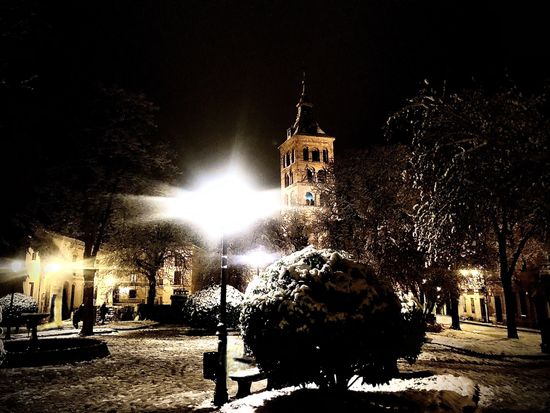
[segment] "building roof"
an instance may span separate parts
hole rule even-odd
[[[296,106],[297,108],[297,116],[293,126],[292,125],[290,136],[299,135],[326,136],[325,132],[319,126],[314,116],[313,109],[313,105],[307,93],[306,80],[305,72],[304,71],[302,83],[302,90],[299,102]]]

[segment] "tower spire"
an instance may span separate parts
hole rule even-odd
[[[325,133],[319,126],[313,115],[313,104],[310,99],[307,92],[306,73],[304,69],[302,80],[302,89],[299,101],[296,106],[297,108],[297,117],[291,129],[291,135],[300,134],[306,135],[321,136],[325,135]]]

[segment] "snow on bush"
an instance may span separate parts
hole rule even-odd
[[[2,313],[4,320],[11,316],[12,318],[19,317],[21,313],[30,312],[38,312],[38,307],[36,301],[31,297],[21,293],[14,293],[13,298],[13,306],[11,299],[11,293],[1,298],[0,299],[0,307],[2,307]]]
[[[3,342],[4,341],[0,340],[0,364],[1,366],[5,357],[5,353],[4,349]],[[2,321],[2,307],[0,304],[0,325]],[[3,331],[1,327],[0,328],[0,335],[2,335]]]
[[[424,336],[420,315],[401,311],[400,301],[391,286],[376,277],[370,268],[346,258],[346,253],[329,250],[318,250],[308,247],[274,263],[251,282],[246,291],[241,316],[241,327],[245,345],[254,355],[260,369],[270,372],[272,381],[276,386],[303,384],[313,382],[324,388],[346,388],[351,377],[358,375],[367,383],[375,384],[386,382],[397,373],[397,358],[404,357],[412,363],[419,354]]]
[[[183,308],[186,320],[191,326],[202,328],[215,328],[219,321],[221,286],[211,286],[206,289],[201,290],[190,296]],[[239,319],[243,298],[243,294],[235,288],[228,285],[226,292],[226,306],[227,328],[234,328],[238,327]]]

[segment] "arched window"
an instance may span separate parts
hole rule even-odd
[[[317,173],[317,181],[321,183],[324,183],[326,180],[326,171],[324,170],[319,170]]]
[[[323,149],[323,162],[328,163],[329,161],[329,153],[327,149]]]
[[[313,182],[314,178],[314,172],[313,170],[308,168],[306,171],[306,175],[308,183],[309,182]]]
[[[286,173],[284,179],[285,187],[288,187],[289,185],[289,175],[287,174]]]
[[[320,162],[320,154],[319,150],[315,148],[316,149],[313,149],[311,153],[312,157],[312,162]]]
[[[293,180],[293,173],[291,170],[289,173],[289,185],[292,185],[294,183]]]
[[[309,151],[308,147],[304,147],[303,150],[303,160],[305,161],[309,161]]]
[[[314,206],[315,201],[314,199],[314,195],[310,192],[306,192],[305,196],[306,204],[306,205],[310,206]]]

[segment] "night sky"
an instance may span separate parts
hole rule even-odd
[[[502,84],[506,72],[517,83],[526,88],[542,88],[543,79],[550,77],[549,52],[550,26],[540,2],[380,0],[376,1],[112,1],[45,2],[37,9],[38,19],[45,28],[23,53],[33,54],[48,110],[55,111],[56,102],[79,99],[81,89],[94,82],[120,86],[132,91],[143,92],[160,107],[160,137],[171,144],[186,172],[186,177],[231,158],[234,152],[248,163],[262,185],[279,186],[279,159],[277,147],[285,138],[286,129],[293,123],[304,67],[320,127],[336,138],[335,155],[383,141],[382,128],[388,116],[416,92],[424,79],[437,86],[445,79],[450,89],[471,85],[472,78],[485,84]],[[50,142],[60,138],[49,128],[41,138]],[[64,121],[52,115],[56,123]]]

